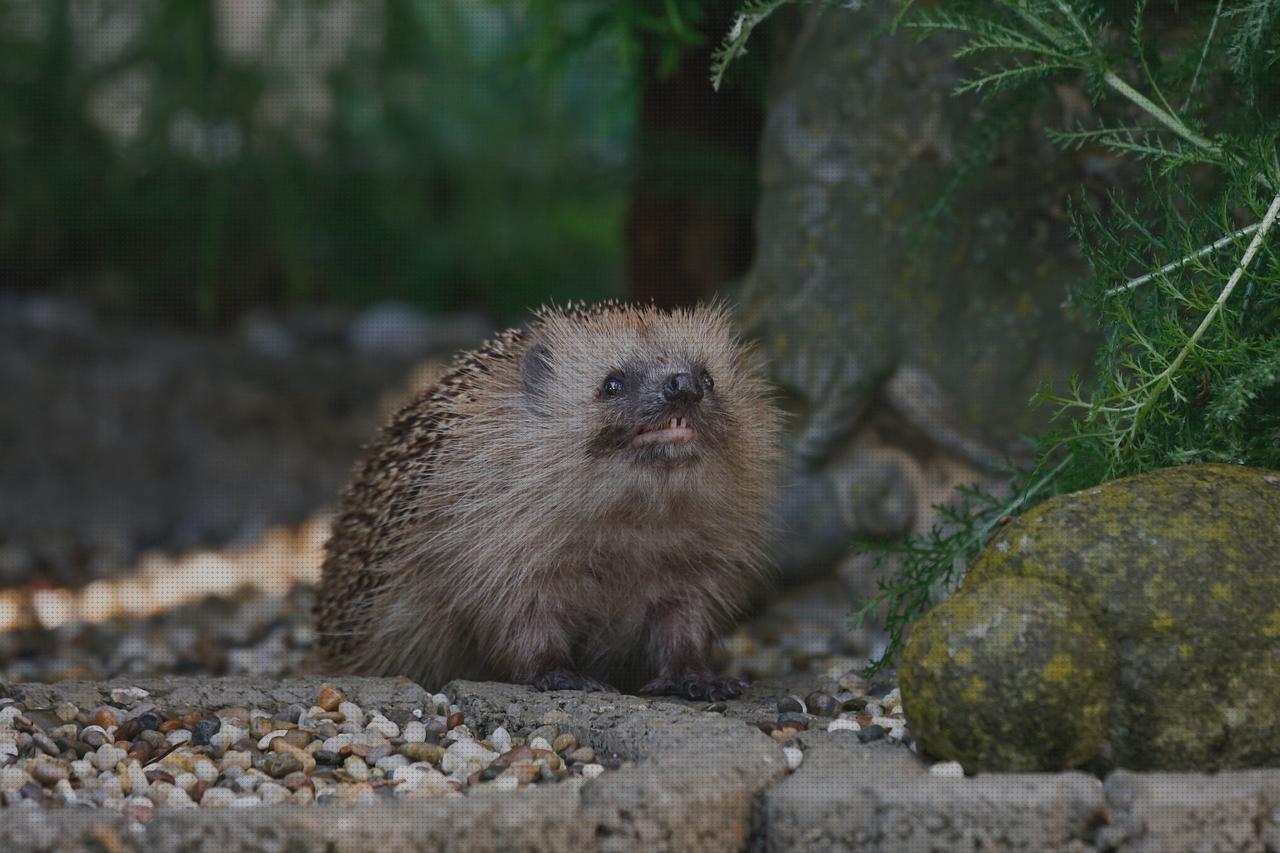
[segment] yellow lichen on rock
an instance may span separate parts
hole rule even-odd
[[[1002,529],[968,574],[956,595],[922,619],[913,629],[900,668],[904,705],[921,746],[932,755],[959,761],[968,769],[1056,770],[1084,763],[1140,769],[1239,768],[1280,760],[1280,600],[1280,478],[1273,472],[1228,465],[1195,465],[1161,470],[1046,501]],[[980,698],[969,688],[975,676],[990,687]]]

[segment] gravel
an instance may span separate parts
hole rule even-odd
[[[499,725],[483,740],[473,735],[462,713],[443,696],[434,697],[401,726],[377,708],[359,708],[330,685],[323,685],[311,707],[270,708],[226,707],[220,708],[158,707],[144,690],[130,688],[111,692],[111,704],[82,709],[65,702],[55,709],[27,708],[9,699],[0,699],[0,742],[15,747],[0,753],[0,808],[22,806],[105,808],[144,823],[159,809],[240,807],[248,805],[333,803],[344,805],[417,797],[458,797],[477,789],[510,791],[568,780],[594,780],[607,770],[595,749],[555,730],[545,731],[560,749],[554,750],[546,738],[515,735]]]

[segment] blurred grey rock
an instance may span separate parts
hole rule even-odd
[[[236,338],[101,326],[73,340],[64,332],[26,328],[9,335],[0,330],[0,420],[0,584],[20,584],[40,575],[55,583],[77,584],[127,569],[143,549],[178,550],[228,544],[273,524],[295,524],[334,502],[361,447],[381,423],[383,397],[400,390],[412,365],[355,356],[343,346],[307,347],[286,358]]]
[[[431,340],[433,330],[431,321],[425,314],[406,304],[397,302],[381,302],[360,313],[351,324],[349,331],[350,346],[356,351],[364,354],[402,356],[420,355],[425,352]]]
[[[415,357],[431,352],[438,353],[475,345],[489,335],[492,330],[491,324],[481,317],[471,314],[458,314],[431,316],[405,303],[389,301],[376,304],[360,313],[349,326],[348,343],[354,351],[367,355],[395,357]]]
[[[1019,435],[1038,430],[1047,412],[1031,410],[1027,402],[1041,381],[1087,371],[1095,344],[1062,309],[1069,285],[1086,274],[1062,213],[1064,199],[1085,180],[1082,156],[1061,154],[1046,141],[1038,115],[1008,140],[992,168],[955,199],[956,217],[933,241],[915,244],[913,218],[931,205],[946,184],[964,133],[984,108],[973,100],[950,95],[961,76],[944,39],[921,45],[907,35],[888,35],[892,4],[862,4],[855,8],[806,7],[776,67],[762,148],[757,257],[738,298],[743,327],[759,341],[791,417],[787,448],[790,472],[781,492],[783,532],[778,556],[784,579],[793,582],[832,571],[838,551],[864,535],[885,538],[927,529],[938,520],[932,505],[953,498],[953,485],[977,481],[998,486],[997,464],[1025,456]]]
[[[94,324],[93,312],[80,300],[67,296],[30,295],[18,293],[10,294],[0,293],[0,328],[27,329],[36,331],[83,334],[91,330]]]
[[[295,340],[283,324],[267,314],[255,311],[246,314],[239,324],[239,334],[243,341],[253,350],[264,355],[280,358],[285,358],[294,354],[297,348]]]

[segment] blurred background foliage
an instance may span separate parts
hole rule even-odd
[[[544,300],[656,294],[644,281],[666,283],[663,301],[684,301],[741,273],[749,262],[762,61],[743,71],[737,91],[714,97],[706,77],[710,48],[731,19],[733,3],[707,0],[616,3],[599,0],[213,0],[0,0],[0,287],[73,290],[106,315],[223,325],[253,307],[359,306],[382,299],[403,299],[428,310],[472,308],[505,320]],[[679,230],[692,231],[692,249],[670,243]]]

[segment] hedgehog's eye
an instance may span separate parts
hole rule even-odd
[[[624,389],[624,384],[622,379],[619,375],[615,374],[606,378],[603,388],[604,395],[607,397],[614,397],[622,393]]]
[[[700,380],[704,389],[708,392],[714,388],[714,381],[708,371],[704,370],[701,373]]]

